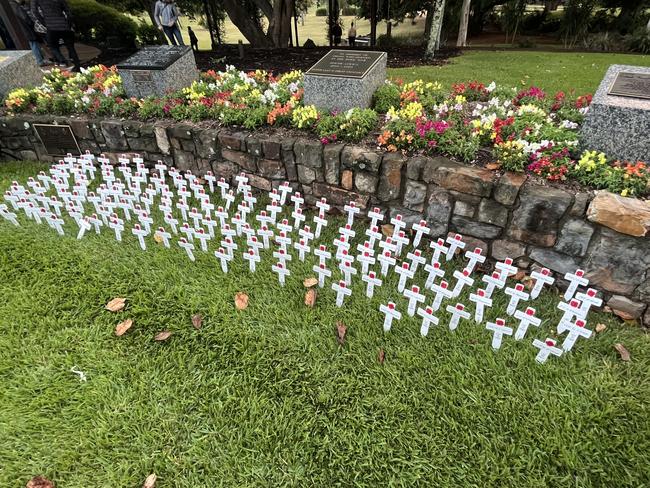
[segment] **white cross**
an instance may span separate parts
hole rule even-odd
[[[539,295],[542,289],[545,284],[550,285],[554,283],[555,279],[551,275],[550,269],[543,268],[539,271],[533,271],[530,276],[535,279],[535,283],[530,293],[531,299],[536,299]]]
[[[511,297],[508,304],[506,312],[509,315],[514,315],[520,300],[527,301],[529,298],[529,294],[524,291],[524,285],[520,283],[517,283],[514,288],[508,287],[503,292]]]
[[[277,264],[272,266],[272,271],[278,274],[279,283],[283,286],[285,285],[285,277],[289,275],[290,275],[290,271],[286,268],[284,263],[282,262],[278,262]]]
[[[293,226],[289,224],[288,220],[287,219],[283,219],[280,223],[278,223],[276,227],[281,231],[287,234],[291,233],[293,230]]]
[[[370,256],[374,256],[375,252],[373,247],[371,246],[369,241],[366,241],[362,244],[358,244],[357,247],[357,251],[360,253],[358,254],[362,254],[367,251]]]
[[[345,281],[340,281],[337,283],[332,283],[332,289],[337,293],[336,300],[336,307],[342,307],[344,298],[345,296],[349,296],[352,294],[352,290],[347,287]]]
[[[379,221],[383,221],[384,217],[384,213],[381,213],[381,209],[377,207],[375,207],[370,211],[368,211],[367,216],[367,217],[371,219],[370,225],[369,226],[370,228],[377,227],[377,225]]]
[[[567,273],[564,275],[564,279],[568,280],[570,283],[564,295],[565,301],[569,301],[574,295],[579,286],[586,286],[589,284],[589,280],[584,277],[584,270],[579,269],[572,273]]]
[[[323,288],[325,283],[325,278],[328,278],[332,276],[332,272],[328,269],[326,267],[324,263],[322,263],[313,266],[312,269],[314,272],[318,274],[319,286],[321,288]]]
[[[404,262],[401,267],[396,267],[394,271],[400,275],[398,286],[398,290],[401,294],[403,292],[406,284],[407,279],[412,279],[415,273],[410,268],[409,263]]]
[[[273,252],[273,257],[279,261],[280,262],[286,265],[287,262],[292,260],[292,256],[284,249],[281,248],[276,251]]]
[[[446,260],[449,261],[454,258],[457,249],[461,250],[465,248],[466,243],[462,241],[462,237],[460,234],[456,234],[452,236],[451,235],[447,237],[446,241],[449,245],[446,255]]]
[[[281,250],[287,251],[290,246],[291,246],[292,240],[288,237],[287,236],[286,232],[282,231],[276,236],[276,238],[275,239]]]
[[[524,311],[518,310],[514,313],[514,317],[519,320],[519,324],[514,336],[515,340],[520,340],[524,338],[528,328],[530,324],[538,328],[541,323],[541,319],[535,316],[536,311],[533,307],[529,307]]]
[[[273,188],[269,193],[269,198],[273,201],[280,202],[278,201],[282,198],[281,197],[277,189]]]
[[[490,275],[487,274],[482,277],[482,281],[486,283],[485,289],[487,297],[491,297],[492,294],[495,288],[502,289],[505,285],[505,280],[501,280],[501,274],[497,271],[495,271]]]
[[[465,256],[469,261],[466,266],[466,270],[467,268],[471,274],[472,273],[477,263],[484,263],[486,259],[486,256],[482,255],[482,248],[476,247],[474,251],[466,251]]]
[[[452,294],[452,298],[458,297],[461,293],[463,288],[467,286],[471,287],[475,281],[469,276],[470,272],[466,269],[461,270],[463,271],[457,270],[453,272],[453,277],[457,280],[453,289]]]
[[[109,221],[109,228],[111,228],[115,233],[115,237],[118,242],[121,242],[121,233],[124,229],[123,223],[122,223],[121,219],[118,218],[116,214],[112,214],[111,218]]]
[[[315,215],[313,219],[314,222],[316,226],[315,233],[314,232],[315,238],[319,238],[321,234],[322,228],[327,226],[327,220],[319,215]]]
[[[314,250],[314,254],[319,257],[319,264],[321,265],[325,265],[327,260],[331,258],[331,254],[327,249],[325,245],[320,245],[319,248]]]
[[[491,344],[494,350],[498,350],[501,346],[503,336],[506,335],[510,336],[513,332],[513,329],[505,325],[505,320],[497,318],[495,323],[487,322],[486,329],[493,332],[493,336]]]
[[[226,224],[226,218],[228,218],[228,212],[221,206],[220,205],[214,213],[215,217],[218,218],[220,227],[224,227]]]
[[[192,227],[191,228],[187,222],[184,222],[181,227],[180,229],[181,233],[185,234],[187,240],[191,242],[193,242],[194,229]]]
[[[401,214],[397,214],[394,218],[391,218],[390,223],[394,226],[393,237],[397,236],[401,230],[405,228],[406,227],[406,223],[405,223]]]
[[[407,311],[407,314],[412,317],[415,315],[418,303],[424,302],[425,296],[421,294],[418,286],[414,285],[409,289],[405,289],[403,293],[405,297],[409,300]]]
[[[337,249],[337,257],[341,252],[342,251],[348,251],[351,245],[347,242],[347,238],[343,235],[338,238],[334,239],[333,243]]]
[[[584,320],[586,319],[582,312],[582,307],[580,301],[576,299],[571,299],[568,303],[564,302],[560,302],[557,307],[559,309],[563,311],[564,313],[558,324],[557,329],[558,334],[562,334],[568,327],[568,325],[574,317]]]
[[[242,228],[242,232],[249,240],[255,234],[255,230],[253,228],[252,229],[248,223],[245,223]]]
[[[299,260],[303,262],[305,258],[305,254],[310,252],[310,247],[306,244],[304,239],[300,239],[299,242],[295,243],[294,246],[299,252]]]
[[[143,227],[148,232],[152,231],[151,230],[151,225],[152,225],[154,221],[146,212],[142,212],[139,216],[139,220]]]
[[[132,233],[137,236],[139,243],[140,246],[142,250],[146,250],[146,246],[145,242],[144,237],[150,233],[145,229],[141,228],[139,224],[135,224],[133,230],[132,228]]]
[[[237,208],[239,212],[241,215],[243,221],[246,222],[247,217],[251,210],[250,209],[246,201],[241,201]]]
[[[475,303],[476,307],[474,317],[475,322],[480,323],[483,321],[484,309],[486,307],[492,307],[492,299],[487,296],[485,290],[481,289],[477,289],[476,293],[471,293],[469,296],[469,300]]]
[[[200,242],[201,248],[203,252],[207,252],[208,250],[207,246],[207,242],[210,238],[209,234],[207,234],[203,228],[200,228],[196,230],[194,235]]]
[[[314,239],[314,235],[311,231],[309,226],[305,225],[303,229],[300,229],[298,233],[299,233],[300,237],[304,239],[306,244],[308,245],[310,241]]]
[[[204,225],[208,228],[208,231],[211,238],[215,238],[215,232],[214,230],[217,224],[216,221],[212,220],[210,216],[208,214],[203,220]]]
[[[574,322],[569,322],[566,327],[569,332],[562,345],[562,349],[567,352],[571,350],[576,341],[579,337],[583,337],[587,339],[591,337],[592,331],[585,328],[586,322],[582,319],[578,319]]]
[[[451,314],[451,318],[449,324],[449,328],[451,331],[455,330],[458,326],[459,322],[461,318],[468,320],[471,316],[469,312],[465,311],[465,306],[458,302],[455,306],[449,305],[446,307],[446,311]]]
[[[512,265],[513,261],[511,258],[505,258],[503,262],[497,262],[495,265],[495,269],[499,271],[500,275],[500,280],[505,283],[508,277],[514,275],[518,272],[518,268]]]
[[[397,246],[396,245],[391,237],[387,237],[385,241],[381,241],[379,242],[379,246],[382,250],[383,252],[388,251],[392,253],[396,253]]]
[[[446,281],[442,280],[439,284],[432,284],[431,289],[435,294],[434,300],[432,306],[433,311],[439,310],[442,300],[451,298],[453,292],[450,290]]]
[[[395,308],[395,304],[393,302],[389,302],[386,305],[382,304],[379,307],[379,311],[385,314],[385,320],[384,318],[383,329],[385,333],[391,330],[393,319],[400,320],[401,318],[401,313]]]
[[[222,227],[221,231],[221,235],[225,237],[230,237],[228,238],[234,239],[236,235],[236,231],[232,229],[231,229],[230,225],[226,224]]]
[[[235,257],[234,256],[234,252],[238,247],[236,243],[229,237],[224,238],[219,244],[227,250],[231,258]]]
[[[366,290],[366,295],[368,298],[372,298],[374,294],[374,286],[382,286],[382,280],[377,277],[374,271],[371,271],[367,274],[363,274],[362,281],[365,281],[367,283]]]
[[[420,220],[419,223],[413,224],[412,228],[416,233],[413,240],[413,247],[416,248],[419,246],[421,239],[423,235],[427,235],[430,233],[430,229],[427,225],[426,220]]]
[[[430,289],[434,283],[437,277],[442,278],[446,272],[442,270],[439,262],[436,262],[432,265],[428,263],[424,266],[425,271],[427,271],[428,275],[427,279],[425,283],[425,288]]]
[[[77,237],[77,239],[82,239],[86,231],[90,230],[92,227],[87,216],[82,219],[78,219],[77,223],[79,227],[79,231]]]
[[[293,202],[294,206],[294,210],[296,210],[297,211],[304,202],[304,198],[301,196],[300,192],[295,192],[290,198],[291,202]]]
[[[375,241],[381,241],[382,237],[382,235],[379,231],[378,227],[374,226],[372,226],[365,231],[365,235],[368,236],[370,245],[373,249],[374,247]]]
[[[207,171],[205,175],[204,174],[204,179],[208,182],[209,188],[211,193],[214,193],[214,183],[216,182],[216,178],[211,171]]]
[[[589,311],[592,306],[599,307],[602,305],[602,299],[597,297],[597,292],[594,288],[590,288],[584,293],[580,292],[576,293],[576,299],[580,300],[582,304],[581,311],[584,317],[586,317]]]
[[[440,261],[440,255],[446,255],[450,248],[444,246],[445,241],[441,238],[439,238],[435,241],[431,241],[430,247],[433,251],[431,262],[432,264]]]
[[[562,356],[563,350],[557,347],[556,346],[556,341],[547,337],[545,341],[541,341],[536,338],[533,342],[533,346],[540,349],[535,359],[538,363],[542,364],[545,363],[549,356],[552,354],[558,357]]]
[[[225,203],[225,207],[226,211],[228,211],[233,203],[234,203],[236,198],[234,193],[233,190],[229,190],[227,194],[224,197]]]
[[[259,242],[256,236],[254,235],[250,235],[247,240],[247,244],[250,248],[254,250],[255,254],[259,256],[259,250],[263,248],[263,244]]]
[[[176,203],[176,207],[181,211],[182,218],[185,222],[187,219],[187,211],[189,208],[188,204],[184,201],[181,200]]]
[[[342,260],[339,265],[339,269],[344,276],[344,281],[349,287],[351,284],[352,276],[357,274],[357,271],[349,260]]]
[[[221,268],[223,272],[224,273],[228,273],[228,262],[232,259],[230,255],[227,251],[225,251],[223,247],[220,247],[217,251],[213,251],[216,258],[220,260]]]
[[[217,186],[220,188],[221,192],[221,199],[225,199],[230,186],[223,177],[217,182]]]
[[[248,252],[243,253],[243,259],[249,261],[249,271],[251,272],[255,272],[256,270],[256,263],[261,261],[259,260],[261,260],[260,256],[256,254],[254,249],[249,249]]]
[[[349,204],[344,206],[344,211],[347,212],[347,225],[351,226],[353,223],[356,214],[360,213],[360,209],[356,206],[355,202],[351,201],[350,200]]]
[[[89,222],[94,226],[96,234],[100,234],[100,228],[103,224],[103,222],[97,215],[93,213],[89,218]],[[44,213],[44,209],[42,208],[41,207],[41,211],[42,215]],[[148,228],[146,228],[147,232],[151,230]]]
[[[294,220],[294,227],[295,229],[299,229],[302,224],[306,219],[306,218],[303,213],[301,208],[296,208],[292,213],[292,217]]]
[[[318,215],[323,218],[324,218],[325,213],[329,211],[330,210],[330,206],[327,202],[326,198],[323,197],[318,201],[314,204],[319,210]]]
[[[388,272],[390,266],[395,266],[397,260],[392,256],[390,251],[386,251],[379,255],[377,259],[381,264],[381,275],[386,276]]]
[[[272,221],[272,218],[268,216],[265,210],[263,210],[254,218],[263,226],[269,226]]]
[[[340,235],[345,237],[348,242],[355,237],[356,234],[354,230],[352,230],[351,226],[348,222],[344,227],[340,227],[339,230]]]
[[[243,187],[245,187],[249,180],[248,177],[246,177],[245,173],[241,172],[240,174],[235,177],[235,179],[238,185],[238,190],[237,188],[238,193],[242,191]]]
[[[401,256],[402,248],[408,246],[409,242],[409,240],[404,231],[400,231],[397,235],[398,236],[394,236],[394,240],[396,243],[396,253],[399,257],[400,254]]]
[[[290,187],[288,182],[284,182],[279,188],[281,194],[281,198],[279,203],[280,205],[281,206],[285,204],[287,194],[292,192],[292,188]]]
[[[241,215],[237,212],[234,217],[230,220],[235,226],[237,235],[241,237],[242,231],[242,227],[245,223],[244,219],[242,219]]]
[[[419,315],[422,317],[422,322],[420,330],[420,334],[425,338],[428,334],[430,324],[438,325],[439,321],[437,317],[433,315],[433,310],[430,306],[425,308],[418,308],[417,313]]]
[[[171,234],[165,231],[164,227],[159,227],[156,233],[163,241],[163,243],[166,248],[170,248],[170,244],[169,239],[171,238]]]

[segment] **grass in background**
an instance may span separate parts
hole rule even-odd
[[[149,239],[146,253],[128,231],[122,245],[108,233],[75,239],[76,232],[61,238],[54,231],[21,218],[22,228],[0,221],[0,460],[0,487],[19,488],[35,474],[43,474],[62,487],[137,487],[154,470],[159,476],[157,487],[192,488],[207,486],[514,486],[638,486],[650,483],[647,466],[650,461],[650,381],[650,338],[603,315],[591,314],[589,326],[603,321],[609,328],[590,341],[580,340],[571,354],[543,365],[535,364],[532,337],[547,337],[559,317],[556,294],[546,292],[537,304],[546,320],[521,343],[507,337],[500,352],[490,350],[491,335],[473,322],[463,322],[455,333],[447,331],[445,313],[426,339],[419,336],[419,321],[406,316],[384,335],[378,305],[394,298],[403,312],[407,302],[396,295],[394,273],[372,300],[366,299],[357,278],[353,296],[338,310],[332,289],[321,290],[314,309],[304,307],[302,279],[312,275],[310,263],[293,262],[287,285],[281,288],[266,256],[252,275],[240,258],[224,276],[215,258],[196,250],[197,262],[191,263],[180,248],[165,249]],[[0,191],[37,173],[44,165],[13,163],[0,165]],[[126,309],[113,315],[102,307],[115,296],[128,297]],[[338,347],[333,332],[338,319],[349,326],[345,346]],[[132,329],[119,339],[113,335],[114,325],[127,318],[135,320]],[[633,355],[630,363],[621,362],[611,345],[622,341]],[[250,306],[237,312],[232,299],[239,290],[249,294]],[[153,342],[154,334],[166,328],[174,333],[166,343]],[[202,330],[193,329],[190,317],[197,312],[205,316]],[[505,300],[501,300],[487,315],[490,320],[503,311]],[[88,374],[85,383],[69,370],[74,366]],[[327,239],[330,243],[338,223],[330,222]],[[383,366],[377,359],[380,348],[387,354]]]
[[[596,90],[609,66],[613,64],[628,64],[642,66],[650,66],[650,56],[642,55],[607,53],[574,53],[527,51],[479,51],[467,51],[460,56],[451,58],[448,64],[440,66],[422,66],[409,68],[389,69],[389,77],[400,78],[409,81],[420,79],[427,81],[438,81],[447,86],[457,82],[476,80],[488,83],[492,81],[509,86],[521,87],[535,85],[551,92],[575,90],[577,94],[592,93]]]

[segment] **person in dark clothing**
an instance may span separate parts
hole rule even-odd
[[[341,42],[342,34],[342,29],[339,23],[337,22],[336,24],[335,22],[332,28],[332,32],[333,42],[335,46],[339,46]]]
[[[72,17],[66,0],[32,0],[31,5],[31,12],[47,29],[47,43],[57,62],[64,65],[68,64],[61,52],[58,44],[63,40],[73,64],[73,71],[80,71],[80,61],[74,45],[75,37],[73,29]]]
[[[188,26],[188,34],[191,46],[194,51],[198,51],[198,39],[195,33],[192,29],[192,28]]]
[[[30,45],[33,54],[36,61],[39,66],[45,66],[45,61],[40,46],[41,36],[35,31],[35,23],[30,11],[27,9],[26,0],[19,0],[17,1],[12,1],[11,5],[14,12]]]

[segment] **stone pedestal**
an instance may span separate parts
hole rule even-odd
[[[125,90],[128,96],[142,98],[149,96],[161,96],[171,91],[175,91],[189,86],[200,77],[196,65],[193,52],[189,46],[150,46],[142,49],[123,62],[117,65],[118,71],[121,76]]]
[[[42,84],[43,72],[38,66],[31,52],[32,51],[8,51],[0,50],[0,98],[4,98],[11,91],[20,87],[33,87]]]
[[[387,54],[383,52],[343,50],[333,50],[305,73],[303,85],[304,89],[304,105],[314,105],[319,109],[331,111],[345,111],[355,107],[362,108],[370,107],[373,94],[386,81],[386,66]]]
[[[594,97],[581,130],[581,148],[587,150],[596,150],[604,152],[608,157],[618,159],[650,162],[650,99],[646,98],[610,95],[609,92],[616,78],[619,73],[638,73],[650,75],[650,67],[643,67],[623,65],[612,65],[608,70]],[[650,96],[650,91],[645,95]]]

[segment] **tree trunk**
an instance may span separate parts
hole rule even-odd
[[[376,46],[377,28],[377,0],[370,0],[370,21],[371,25],[370,38],[370,46]]]
[[[458,36],[456,45],[459,47],[465,47],[467,43],[467,35],[469,19],[470,8],[471,0],[463,0],[463,2],[460,17],[460,22]]]
[[[444,18],[445,0],[436,0],[435,2],[427,13],[427,17],[431,15],[430,28],[424,58],[427,59],[433,59],[435,55],[435,50],[439,48],[443,17]]]
[[[211,13],[209,9],[208,0],[203,0],[204,14],[206,18],[206,21],[211,41],[211,49],[213,50],[216,48],[214,34],[213,25],[213,21]]]
[[[291,36],[291,24],[293,16],[293,0],[274,0],[273,8],[272,10],[273,14],[269,24],[267,36],[269,36],[274,47],[288,47]]]
[[[240,4],[238,0],[223,0],[223,6],[230,19],[248,41],[254,47],[272,47],[273,44],[271,40],[264,32],[258,23],[250,16],[248,11]]]

